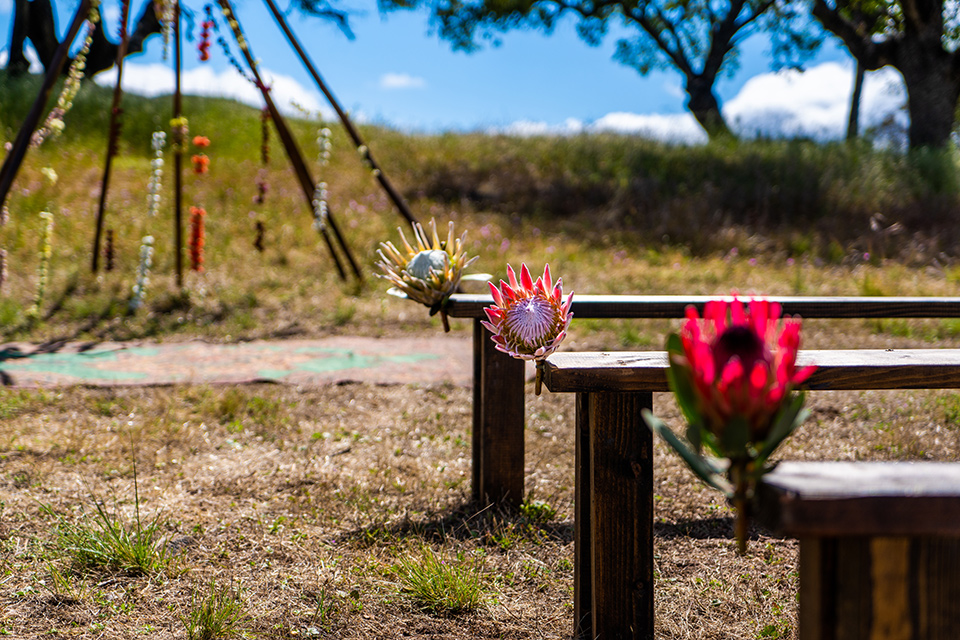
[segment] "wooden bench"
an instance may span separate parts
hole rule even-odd
[[[960,637],[960,463],[917,462],[784,462],[766,477],[758,492],[759,521],[775,532],[800,539],[799,636],[801,640],[952,640]]]
[[[485,319],[484,308],[492,304],[491,296],[458,294],[451,297],[447,311],[449,316],[473,319],[473,386],[472,477],[473,496],[475,500],[518,504],[524,497],[524,363],[496,350],[480,320]],[[960,297],[765,297],[780,303],[785,314],[798,315],[806,319],[929,318],[960,318]],[[678,319],[684,317],[687,306],[692,305],[702,311],[704,304],[717,296],[657,296],[575,295],[572,307],[575,322],[579,319]]]
[[[653,392],[668,391],[667,375],[668,361],[666,352],[555,353],[545,361],[544,384],[549,391],[576,393],[575,620],[577,638],[606,640],[625,638],[653,639],[653,439],[640,414],[642,408],[653,408]],[[923,349],[915,350],[852,350],[800,351],[797,366],[815,364],[818,368],[805,385],[814,390],[960,388],[960,349]]]

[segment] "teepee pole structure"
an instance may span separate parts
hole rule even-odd
[[[182,193],[183,189],[182,178],[182,167],[183,151],[186,144],[186,128],[182,115],[182,96],[181,79],[182,75],[180,19],[181,9],[179,0],[176,0],[173,13],[173,23],[175,87],[173,98],[173,125],[174,180],[175,266],[177,287],[183,288],[183,272]]]
[[[315,191],[315,185],[309,173],[307,166],[292,134],[270,95],[270,89],[264,84],[257,65],[229,0],[217,0],[230,27],[246,62],[263,97],[272,120],[299,182],[309,207],[313,212],[313,203]],[[320,231],[335,262],[342,279],[347,278],[323,222],[327,224],[333,232],[357,279],[362,281],[362,275],[358,266],[350,252],[334,220],[332,211],[328,210],[327,218],[321,221]]]
[[[351,139],[374,175],[401,215],[413,226],[417,225],[417,221],[403,198],[388,179],[374,159],[368,147],[363,141],[360,135],[332,92],[322,78],[313,63],[288,25],[285,19],[273,0],[265,0],[278,25],[323,94],[336,112]]]
[[[43,115],[54,84],[61,73],[72,43],[91,10],[92,0],[81,0],[69,29],[58,47],[48,68],[40,91],[20,129],[11,149],[8,153],[0,170],[0,209],[4,204],[30,144],[31,138]]]
[[[123,67],[128,45],[129,36],[127,27],[130,0],[121,0],[121,6],[120,41],[116,58],[117,78],[113,93],[105,163],[98,208],[92,254],[92,260],[91,269],[94,274],[98,272],[99,266],[100,247],[113,158],[117,153],[117,145],[119,140],[121,125],[121,112]]]

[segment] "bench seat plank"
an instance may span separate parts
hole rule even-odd
[[[960,388],[960,349],[907,349],[865,350],[799,351],[797,361],[799,367],[813,364],[818,367],[805,386],[811,389],[826,390],[907,389],[932,388]],[[667,380],[668,361],[666,352],[564,352],[552,354],[545,362],[543,382],[551,392],[635,391],[658,392],[669,391]]]
[[[960,536],[960,464],[937,462],[781,462],[772,473],[765,476],[758,496],[759,520],[766,526],[779,534],[794,537],[817,536],[885,536],[908,535],[914,537],[923,535]]]

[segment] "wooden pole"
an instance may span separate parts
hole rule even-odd
[[[312,212],[315,187],[306,164],[292,134],[270,95],[269,90],[263,82],[254,58],[229,0],[217,0],[222,8],[246,62],[263,97],[272,120],[299,182],[304,195]],[[334,220],[332,212],[328,207],[327,221],[351,266],[352,271],[358,280],[362,280],[362,275],[356,262],[350,252]],[[336,264],[341,279],[345,279],[346,275],[325,227],[321,226],[320,231]]]
[[[120,40],[116,57],[117,78],[113,93],[108,140],[104,171],[102,179],[92,254],[92,272],[97,273],[99,266],[100,244],[102,234],[106,202],[111,172],[112,160],[116,154],[121,124],[121,115],[123,64],[127,49],[128,41],[127,23],[129,15],[129,0],[121,0],[121,11]]]
[[[180,23],[180,4],[177,0],[175,7],[173,19],[175,82],[173,110],[173,118],[176,124],[173,129],[174,154],[175,240],[175,255],[176,283],[178,287],[183,287],[183,264],[182,203],[182,166],[183,150],[186,143],[182,121],[182,100],[181,77],[182,73]]]
[[[319,88],[336,112],[357,149],[363,149],[362,155],[380,184],[403,217],[413,226],[417,225],[417,221],[402,197],[395,189],[374,159],[368,147],[363,141],[355,127],[341,106],[316,69],[311,60],[290,28],[273,0],[265,0],[270,10],[285,36],[298,55]]]
[[[42,87],[31,109],[21,127],[10,151],[6,157],[0,172],[0,209],[5,202],[17,173],[22,163],[30,144],[31,138],[42,117],[52,89],[68,57],[70,47],[90,11],[92,0],[81,0],[71,25],[56,51],[47,71]]]

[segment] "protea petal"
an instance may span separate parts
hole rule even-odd
[[[533,291],[534,285],[532,279],[525,263],[521,266],[520,283],[524,291],[529,292]]]
[[[518,284],[515,272],[512,267],[512,266],[508,264],[507,267],[508,278],[510,283],[510,287],[514,290],[520,289],[520,285]]]

